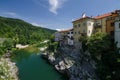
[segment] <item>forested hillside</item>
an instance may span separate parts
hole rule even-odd
[[[49,38],[51,34],[55,32],[55,30],[51,30],[46,28],[42,28],[40,27],[34,26],[31,24],[19,19],[8,18],[4,17],[0,17],[0,38],[10,38],[14,40],[18,43],[24,44],[28,44],[32,43],[31,44],[45,39]]]

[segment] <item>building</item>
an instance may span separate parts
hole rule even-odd
[[[95,32],[100,32],[107,33],[112,36],[114,36],[114,27],[115,17],[119,16],[118,15],[116,11],[115,9],[115,11],[101,15],[94,17],[95,18],[95,22],[94,29],[95,27]]]
[[[106,23],[107,19],[111,18],[112,14],[113,13],[106,13],[108,14],[99,15],[93,18],[95,18],[95,25],[94,26],[96,31],[94,32],[101,32],[106,33],[106,26],[107,24]]]
[[[117,42],[117,47],[120,48],[120,15],[120,10],[117,10],[117,12],[119,15],[119,17],[118,15],[115,19],[115,34],[114,39],[115,37],[115,42]]]
[[[60,32],[55,32],[54,37],[55,35],[55,39],[54,40],[58,42],[61,40],[62,36]]]
[[[67,37],[68,35],[68,45],[73,45],[73,29],[69,29],[71,30],[68,30]]]
[[[83,17],[72,22],[73,24],[73,29],[74,35],[73,33],[74,43],[78,43],[79,41],[80,36],[91,36],[92,32],[93,34],[94,23],[94,19],[90,17],[84,16]]]
[[[68,39],[67,34],[69,30],[62,30],[61,32],[60,30],[61,36],[61,44],[66,45],[68,44]]]
[[[69,30],[65,30],[59,31],[54,34],[55,36],[55,41],[60,42],[60,45],[64,45],[62,44],[67,45],[73,45],[73,29],[67,29]]]

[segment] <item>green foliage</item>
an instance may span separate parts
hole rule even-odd
[[[48,47],[49,51],[54,52],[58,49],[59,45],[59,43],[54,41],[55,36],[53,35],[50,36],[50,41],[46,44],[48,44]]]
[[[86,45],[88,38],[87,36],[81,36],[80,35],[79,40],[82,44],[82,48],[84,52],[85,51],[87,50],[87,43]]]
[[[120,62],[117,61],[120,59],[120,53],[119,55],[118,50],[116,46],[117,45],[113,45],[110,49],[111,50],[108,50],[104,53],[102,53],[101,61],[97,64],[97,70],[98,76],[99,76],[101,80],[119,80],[120,78],[119,73],[120,75]]]
[[[6,53],[7,51],[12,49],[13,45],[13,41],[11,39],[7,39],[7,38],[1,43],[0,50],[0,55],[2,55]]]
[[[102,54],[102,53],[110,48],[111,44],[110,36],[104,33],[98,33],[94,34],[90,37],[88,38],[87,45],[89,51],[93,56],[97,56]]]
[[[6,39],[3,43],[3,45],[4,49],[9,50],[11,50],[13,46],[13,41],[9,39]]]
[[[10,18],[0,17],[0,37],[7,38],[12,38],[14,41],[14,46],[16,43],[27,44],[32,44],[36,42],[41,41],[45,39],[49,39],[51,34],[55,32],[55,30],[51,30],[46,28],[42,28],[40,27],[34,26],[24,21],[23,20]]]
[[[102,33],[98,33],[94,34],[90,37],[88,38],[84,37],[81,39],[79,40],[82,41],[83,46],[82,47],[84,47],[84,46],[88,48],[86,49],[91,53],[91,57],[95,60],[96,60],[97,63],[96,68],[97,66],[96,71],[100,79],[101,80],[119,80],[120,78],[119,73],[120,75],[120,61],[119,63],[120,57],[119,50],[116,46],[116,44],[113,44],[112,40],[111,40],[109,35]],[[101,56],[99,60],[97,57],[97,56]]]
[[[51,35],[50,40],[52,44],[54,42],[55,36],[53,35]]]
[[[4,54],[5,52],[3,47],[0,47],[0,56]]]
[[[49,46],[48,47],[51,52],[55,52],[58,48],[59,47],[58,44],[59,46],[58,42],[52,42],[54,43],[49,43]]]

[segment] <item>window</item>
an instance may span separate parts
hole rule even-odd
[[[120,27],[120,22],[119,24],[119,29]]]
[[[73,32],[70,33],[73,34]]]
[[[113,36],[114,36],[114,31],[110,31],[110,35]]]
[[[90,29],[89,32],[90,34]]]
[[[83,23],[83,27],[84,26],[87,24]]]
[[[111,22],[111,27],[115,26],[114,25],[114,22]]]
[[[77,26],[78,25],[74,25],[75,29]]]
[[[91,23],[88,23],[89,26],[91,26]]]
[[[80,31],[78,31],[78,34],[80,34]]]
[[[73,33],[76,34],[76,32]]]
[[[72,35],[71,38],[72,41],[74,39]]]
[[[80,27],[80,24],[78,24],[78,27]]]
[[[83,33],[85,33],[85,30],[83,30]]]

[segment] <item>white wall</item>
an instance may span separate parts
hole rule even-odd
[[[91,36],[92,32],[93,32],[94,22],[90,21],[88,21],[87,24],[87,36]],[[90,22],[90,26],[89,24]]]
[[[120,21],[116,21],[118,22],[115,22],[115,42],[118,42],[117,47],[119,47],[120,49],[120,26],[119,28]]]
[[[61,33],[60,32],[56,32],[55,35],[55,41],[59,41],[61,38]]]
[[[73,45],[73,40],[71,39],[70,38],[73,37],[73,33],[70,32],[74,32],[73,31],[69,31],[68,34],[69,32],[68,37],[71,37],[69,38],[68,39],[68,45]]]

